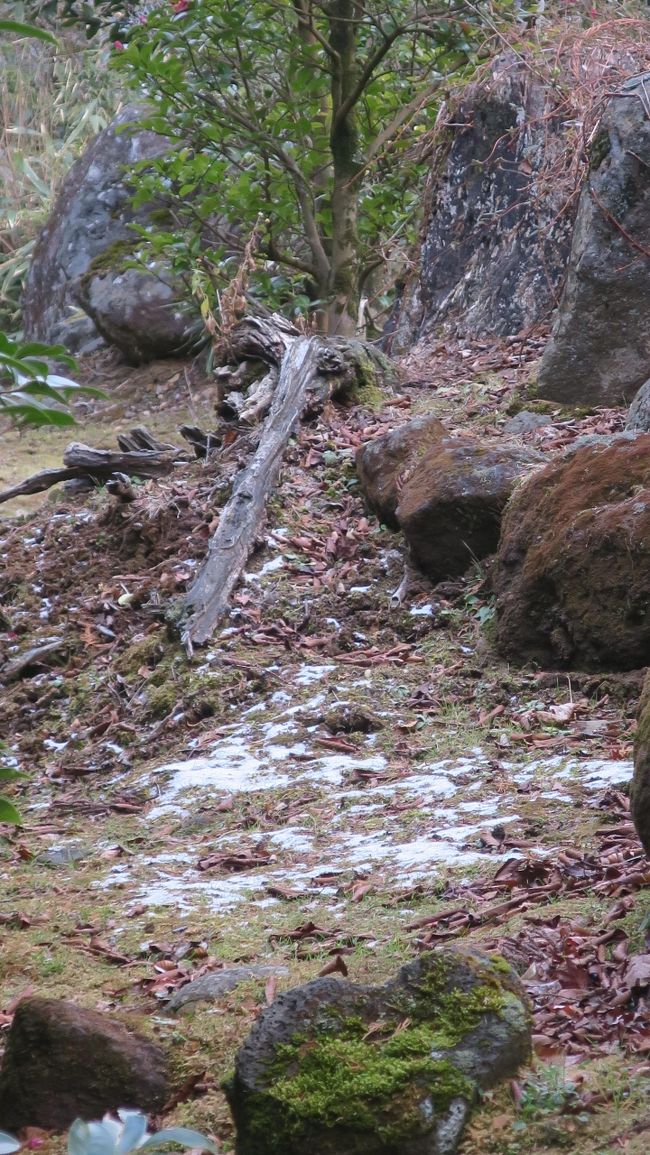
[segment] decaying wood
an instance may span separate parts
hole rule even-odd
[[[231,353],[235,348],[243,358],[265,362],[272,367],[247,402],[252,403],[239,416],[259,417],[270,403],[269,412],[251,461],[235,478],[231,497],[222,511],[218,527],[209,544],[207,556],[193,584],[175,610],[175,621],[182,626],[182,640],[190,656],[195,647],[208,641],[227,607],[260,531],[267,500],[277,481],[283,456],[290,437],[304,412],[317,409],[328,399],[365,380],[369,361],[386,383],[387,361],[356,341],[328,341],[300,336],[294,327],[275,318],[248,318],[238,326],[231,338]],[[277,383],[271,393],[270,383],[277,375]]]
[[[52,638],[42,644],[26,651],[4,664],[0,670],[0,681],[6,684],[20,680],[23,676],[27,676],[30,672],[35,673],[40,672],[44,665],[50,664],[46,660],[57,654],[65,653],[69,648],[69,642],[64,637]]]
[[[286,445],[302,411],[309,389],[317,372],[316,342],[307,338],[297,338],[284,358],[270,412],[258,446],[249,465],[236,477],[231,498],[222,511],[218,527],[210,542],[207,556],[193,584],[180,605],[185,624],[182,633],[183,644],[191,655],[195,646],[207,642],[228,605],[231,593],[238,582],[251,550],[264,515],[267,498],[277,479]]]
[[[172,471],[179,459],[183,459],[183,451],[173,446],[158,442],[142,427],[137,427],[128,435],[119,435],[118,440],[123,447],[122,451],[95,448],[76,442],[71,443],[63,453],[63,468],[43,470],[15,486],[0,493],[0,503],[22,496],[44,491],[59,483],[79,479],[101,485],[116,473],[149,478],[165,476]]]

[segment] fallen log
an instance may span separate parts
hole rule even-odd
[[[190,657],[195,647],[208,641],[227,607],[260,531],[268,498],[277,481],[283,456],[292,434],[305,411],[313,413],[329,399],[368,384],[368,376],[381,377],[382,384],[389,385],[390,366],[383,356],[359,342],[299,336],[291,325],[274,326],[271,320],[254,318],[243,321],[234,341],[242,357],[251,357],[279,368],[277,383],[271,397],[270,408],[251,461],[235,478],[231,497],[222,511],[217,529],[209,544],[207,555],[190,589],[172,609],[170,617],[181,631],[182,641]]]
[[[128,435],[122,435],[120,441],[133,447],[124,451],[94,448],[81,443],[74,442],[67,446],[63,455],[63,467],[43,470],[11,488],[0,493],[0,504],[17,497],[42,492],[62,482],[79,479],[102,485],[117,472],[133,477],[154,478],[168,475],[183,456],[183,451],[175,447],[156,442],[142,427],[132,431],[130,440]],[[139,450],[136,445],[148,443],[150,447]]]

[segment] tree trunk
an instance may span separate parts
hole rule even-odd
[[[333,162],[331,283],[330,287],[331,301],[328,310],[328,330],[331,335],[353,336],[356,331],[359,298],[358,178],[356,105],[345,106],[358,78],[357,58],[358,14],[359,5],[351,0],[335,0],[330,6],[330,43],[336,55],[331,70],[332,114],[330,141]]]

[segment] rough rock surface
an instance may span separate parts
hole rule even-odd
[[[480,1090],[514,1074],[530,1051],[530,1027],[525,998],[516,976],[502,959],[450,950],[428,954],[402,968],[395,980],[382,987],[367,987],[332,978],[318,979],[280,995],[261,1015],[237,1055],[234,1075],[226,1090],[237,1128],[237,1155],[358,1155],[452,1155]]]
[[[441,115],[449,125],[433,155],[431,173],[425,195],[425,231],[420,271],[421,336],[429,336],[444,327],[461,333],[508,335],[529,327],[549,316],[559,297],[571,243],[572,214],[560,183],[542,177],[566,145],[566,128],[562,114],[556,110],[552,91],[541,82],[527,63],[508,53],[495,60],[483,79],[466,87],[459,103],[443,108]]]
[[[634,759],[634,774],[630,794],[630,802],[632,817],[641,842],[647,855],[650,856],[650,670],[646,676],[639,707],[638,724],[635,738]]]
[[[623,670],[645,666],[650,652],[650,434],[622,434],[610,439],[592,438],[531,477],[516,490],[504,514],[494,579],[497,606],[496,644],[508,658],[547,665],[588,669]]]
[[[633,396],[650,374],[650,129],[644,76],[628,80],[621,93],[611,98],[591,145],[591,170],[579,200],[565,290],[551,336],[541,362],[537,389],[541,396],[576,405],[619,405]]]
[[[164,1052],[157,1046],[128,1032],[124,1027],[93,1011],[53,999],[27,998],[18,1005],[8,1039],[0,1076],[0,1126],[12,1132],[28,1125],[54,1131],[65,1129],[78,1115],[86,1120],[99,1118],[106,1112],[122,1107],[138,1108],[146,1112],[159,1110],[168,1097]]]
[[[399,501],[399,490],[403,479],[430,447],[449,433],[436,417],[424,416],[407,422],[393,430],[361,446],[356,455],[356,464],[362,488],[369,505],[383,523],[393,529],[399,528],[396,512]]]
[[[464,573],[474,560],[494,553],[498,544],[502,512],[518,480],[545,460],[535,452],[519,446],[486,444],[470,437],[456,438],[446,436],[433,443],[415,464],[403,481],[396,513],[397,520],[409,545],[412,559],[434,582]]]
[[[176,1012],[194,1009],[196,1005],[202,1002],[216,1002],[225,994],[233,990],[242,983],[257,979],[262,980],[272,976],[287,975],[289,972],[287,967],[275,965],[247,965],[226,968],[200,976],[178,989],[167,1003],[165,1009],[170,1012]]]
[[[85,312],[92,318],[98,331],[107,342],[120,350],[129,364],[138,365],[156,358],[179,356],[190,352],[203,331],[196,304],[186,300],[185,290],[163,267],[154,272],[124,267],[124,256],[118,248],[112,265],[109,252],[101,255],[89,268],[78,283],[76,295]]]
[[[650,432],[650,380],[648,380],[641,387],[634,398],[628,412],[626,425],[626,429],[646,432]]]
[[[23,324],[27,338],[63,343],[73,351],[86,351],[102,343],[96,328],[89,317],[82,316],[75,295],[75,286],[95,258],[115,244],[126,241],[132,236],[128,227],[131,222],[149,223],[151,208],[133,209],[129,199],[129,187],[125,180],[125,168],[139,161],[160,155],[170,147],[168,139],[137,127],[143,111],[134,105],[122,110],[111,124],[94,139],[66,176],[49,218],[36,244],[23,299]]]

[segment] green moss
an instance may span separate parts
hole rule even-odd
[[[96,275],[106,273],[117,273],[127,268],[127,262],[134,259],[140,243],[138,238],[134,237],[117,241],[110,245],[95,256],[86,271],[80,279],[80,284],[85,291],[89,283]]]
[[[159,635],[154,634],[136,641],[126,648],[116,661],[115,666],[118,672],[124,676],[135,675],[144,666],[153,667],[157,665],[164,653],[164,646]]]
[[[431,1124],[419,1104],[428,1099],[436,1111],[444,1112],[453,1099],[461,1097],[471,1101],[475,1096],[475,1085],[449,1062],[431,1056],[444,1044],[439,1032],[423,1025],[408,1027],[379,1042],[366,1038],[367,1024],[357,1026],[349,1019],[345,1031],[324,1033],[310,1039],[297,1037],[293,1042],[278,1048],[272,1092],[273,1098],[288,1112],[290,1129],[300,1130],[304,1122],[330,1128],[340,1126],[356,1130],[373,1130],[389,1142],[425,1130]]]
[[[602,163],[609,154],[611,150],[611,142],[609,132],[605,129],[600,129],[593,139],[589,148],[589,167],[590,171],[594,171],[598,169]]]

